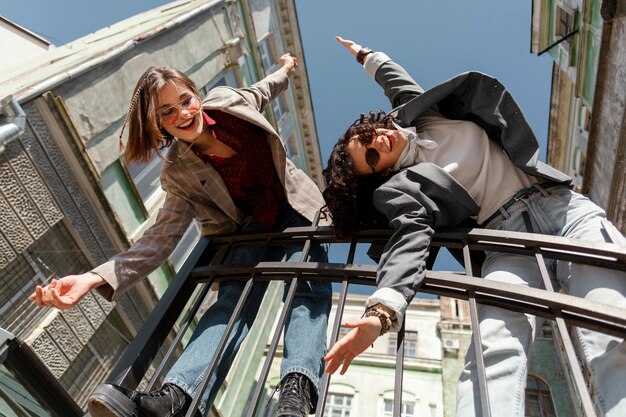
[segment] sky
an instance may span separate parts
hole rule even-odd
[[[541,144],[545,161],[552,62],[548,54],[539,57],[530,53],[531,1],[495,0],[295,0],[304,50],[304,60],[310,85],[322,159],[324,167],[334,143],[359,114],[379,109],[389,110],[390,106],[380,88],[334,38],[338,35],[387,54],[395,61],[404,66],[417,82],[427,89],[464,71],[478,70],[496,77],[506,86],[519,103]],[[140,12],[168,3],[160,0],[111,0],[94,2],[82,0],[23,0],[16,2],[0,0],[0,14],[58,45],[68,42]],[[444,255],[438,259],[435,269],[458,269],[457,264]],[[335,249],[331,254],[331,261],[345,260],[344,249]],[[357,262],[368,262],[361,250],[357,256]]]

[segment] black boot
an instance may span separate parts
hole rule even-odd
[[[275,417],[307,417],[309,413],[314,412],[314,403],[317,399],[317,395],[312,382],[305,375],[298,373],[290,373],[284,377],[281,382],[278,405]]]
[[[88,402],[89,411],[92,417],[160,417],[164,416],[179,417],[184,417],[192,401],[183,390],[174,384],[165,384],[160,390],[147,393],[133,391],[111,384],[102,384],[96,388]],[[201,415],[197,411],[196,416]]]

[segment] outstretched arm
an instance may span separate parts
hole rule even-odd
[[[374,52],[365,56],[364,66],[367,71],[383,89],[391,104],[394,108],[404,104],[420,94],[424,92],[423,88],[409,75],[403,67],[393,61],[385,54],[381,52]],[[358,53],[363,47],[359,44],[341,37],[337,35],[336,40],[346,48],[352,55],[356,57]]]
[[[298,63],[298,58],[291,56],[288,52],[280,57],[279,63],[280,67],[278,70],[252,85],[248,87],[235,90],[242,95],[244,99],[260,112],[263,112],[266,106],[280,94],[287,89],[288,83],[288,79],[295,74]]]

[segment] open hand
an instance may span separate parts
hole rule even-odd
[[[362,46],[350,40],[343,39],[342,37],[338,36],[336,36],[336,40],[346,48],[352,55],[356,57],[357,53],[362,49]]]
[[[59,309],[68,309],[73,307],[92,289],[104,283],[103,278],[96,274],[89,272],[79,275],[72,275],[64,277],[58,280],[53,279],[49,285],[45,286],[38,285],[33,293],[28,297],[30,301],[34,301],[39,307],[55,307]]]
[[[298,65],[297,57],[292,57],[290,53],[286,53],[280,57],[279,63],[281,67],[288,77],[291,77],[295,72]]]
[[[352,329],[347,335],[335,344],[323,360],[327,363],[326,370],[329,374],[334,374],[341,365],[342,367],[340,374],[343,375],[347,370],[353,359],[368,348],[377,338],[380,334],[382,326],[379,318],[375,317],[365,317],[345,324],[345,326]]]

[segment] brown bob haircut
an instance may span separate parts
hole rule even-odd
[[[134,90],[130,106],[124,124],[128,123],[128,140],[123,152],[124,159],[129,162],[145,163],[151,159],[153,150],[161,157],[160,150],[170,145],[174,138],[161,127],[156,108],[157,95],[160,89],[169,82],[174,82],[184,85],[195,95],[199,97],[199,93],[194,82],[178,69],[166,66],[164,67],[150,67],[140,78]]]

